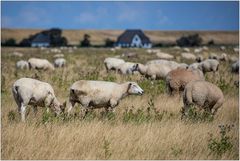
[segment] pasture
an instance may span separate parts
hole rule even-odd
[[[106,57],[119,55],[126,51],[131,51],[137,53],[137,58],[122,58],[127,61],[144,63],[148,60],[157,59],[156,55],[147,53],[145,49],[121,49],[114,52],[106,48],[83,48],[77,49],[70,53],[66,50],[61,51],[65,56],[67,63],[66,68],[59,68],[54,71],[18,70],[14,67],[17,61],[22,59],[27,60],[32,57],[46,58],[53,63],[55,53],[48,53],[44,50],[29,48],[2,48],[1,55],[1,125],[2,129],[1,136],[2,146],[1,153],[2,159],[74,159],[78,160],[91,159],[158,159],[239,159],[239,89],[234,85],[234,81],[239,80],[239,75],[230,73],[231,62],[220,62],[219,72],[215,74],[209,72],[205,76],[206,80],[212,82],[222,89],[225,99],[223,106],[219,109],[214,118],[193,109],[191,117],[181,121],[182,98],[177,96],[173,97],[167,95],[165,83],[163,80],[151,81],[139,75],[122,75],[112,72],[107,74],[103,62]],[[69,88],[71,84],[78,80],[103,80],[117,82],[136,81],[145,92],[143,96],[131,96],[124,98],[116,108],[115,113],[107,113],[102,109],[97,109],[87,115],[84,119],[80,118],[80,105],[76,105],[73,114],[69,117],[62,115],[58,117],[54,117],[51,113],[46,113],[46,109],[40,107],[37,116],[34,116],[32,108],[28,108],[29,113],[26,119],[26,123],[22,123],[17,112],[17,106],[13,98],[11,90],[12,85],[18,78],[27,77],[36,78],[51,84],[58,99],[63,103],[69,97]],[[193,62],[181,59],[180,55],[182,51],[176,50],[172,48],[161,48],[161,51],[174,55],[177,62],[184,62],[188,64]],[[207,51],[202,52],[205,58],[212,52],[219,54],[224,53],[217,47],[212,47]],[[228,46],[225,52],[230,56],[240,56]],[[24,56],[20,58],[9,54],[15,51],[23,52]],[[220,128],[219,125],[223,125],[228,128]],[[190,48],[192,52],[195,48]]]

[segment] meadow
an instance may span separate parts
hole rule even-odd
[[[206,74],[206,80],[215,84],[222,89],[225,97],[225,102],[213,118],[195,109],[192,110],[191,116],[187,119],[181,120],[182,98],[178,96],[174,97],[168,95],[166,91],[166,87],[163,80],[150,81],[139,75],[127,75],[125,76],[112,72],[110,74],[106,73],[103,62],[106,57],[119,55],[126,51],[136,52],[138,56],[135,58],[122,58],[128,61],[144,63],[149,60],[158,58],[153,54],[148,54],[145,49],[121,49],[114,52],[106,48],[83,48],[77,49],[70,53],[63,51],[67,63],[66,67],[52,71],[18,70],[15,68],[15,64],[18,60],[33,57],[45,58],[52,62],[54,53],[48,53],[44,50],[32,48],[2,48],[1,55],[1,159],[75,159],[79,160],[90,159],[155,159],[159,160],[164,159],[216,159],[239,160],[239,89],[234,85],[234,81],[239,80],[239,75],[230,73],[231,62],[220,62],[219,72],[215,74],[211,73]],[[64,115],[56,117],[49,113],[47,113],[45,108],[39,108],[38,116],[34,116],[33,110],[29,107],[26,123],[22,123],[17,112],[17,107],[12,95],[11,90],[12,84],[18,79],[24,77],[29,77],[48,82],[52,85],[56,95],[60,102],[67,100],[69,93],[69,88],[75,81],[83,79],[90,80],[102,80],[118,82],[133,81],[137,82],[145,91],[144,95],[140,96],[130,96],[123,99],[117,107],[115,113],[107,113],[102,109],[97,109],[90,113],[83,119],[80,116],[80,105],[76,106],[73,113],[69,118]],[[172,48],[161,48],[161,51],[173,54],[178,62],[193,63],[180,59],[180,52]],[[206,58],[212,52],[220,54],[223,52],[217,47],[211,47],[208,51],[203,53]],[[18,51],[25,54],[22,58],[16,57],[9,55],[14,51]],[[225,52],[230,56],[239,56],[228,46]],[[191,52],[195,49],[191,47]]]

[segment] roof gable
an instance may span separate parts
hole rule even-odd
[[[149,38],[141,31],[143,30],[136,29],[138,30],[129,29],[127,30],[122,34],[118,37],[117,42],[118,43],[126,43],[131,44],[132,41],[135,35],[138,35],[140,38],[143,44],[146,43],[151,43]]]
[[[32,43],[50,43],[50,39],[49,35],[47,35],[40,33],[41,34],[37,34],[37,35],[32,41]]]

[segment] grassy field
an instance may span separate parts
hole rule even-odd
[[[164,43],[166,44],[171,43],[175,43],[177,39],[184,35],[188,35],[196,33],[199,33],[200,35],[203,39],[203,43],[207,43],[209,41],[213,39],[216,44],[234,44],[234,45],[239,43],[239,37],[238,39],[239,32],[237,31],[144,31],[147,36],[149,36],[150,40],[154,43]],[[68,40],[69,44],[75,45],[79,45],[80,40],[82,40],[84,34],[89,34],[91,37],[91,43],[94,45],[104,45],[106,37],[116,41],[117,37],[122,33],[125,31],[121,30],[63,30],[63,36],[65,36]],[[16,39],[17,43],[18,43],[24,38],[28,38],[30,34],[31,35],[35,34],[43,30],[41,29],[3,29],[1,30],[2,34],[2,41],[6,40],[7,39],[12,38]]]
[[[1,153],[2,159],[104,159],[234,159],[239,160],[239,89],[234,85],[234,81],[239,79],[239,75],[230,73],[230,62],[221,62],[218,74],[209,73],[205,76],[207,80],[216,84],[224,91],[225,101],[213,120],[210,116],[200,115],[200,112],[193,112],[192,116],[185,120],[181,120],[181,115],[180,110],[183,105],[181,97],[171,97],[167,95],[164,81],[161,80],[152,82],[138,75],[123,76],[118,74],[113,73],[107,74],[104,67],[103,62],[105,57],[118,55],[128,49],[123,49],[113,52],[108,49],[77,49],[73,53],[63,52],[67,61],[67,66],[62,69],[57,69],[54,71],[15,70],[15,64],[17,60],[34,57],[46,58],[53,63],[53,53],[46,54],[44,50],[37,49],[15,48],[2,48],[1,55],[2,80],[1,83],[1,138],[2,146]],[[122,100],[116,110],[115,114],[111,113],[104,113],[103,109],[95,110],[84,119],[80,119],[79,115],[80,109],[80,105],[76,106],[74,113],[71,117],[55,117],[47,113],[44,108],[39,108],[39,112],[35,118],[31,107],[25,124],[20,122],[15,103],[11,91],[12,84],[18,79],[22,77],[35,77],[36,75],[43,81],[50,83],[53,87],[56,95],[62,103],[65,101],[69,94],[68,90],[71,84],[76,81],[81,79],[104,80],[119,82],[132,81],[136,81],[145,90],[145,94],[141,96],[130,96]],[[128,61],[139,62],[145,63],[147,60],[156,59],[155,55],[146,53],[145,49],[130,49],[138,54],[138,58],[123,58]],[[183,62],[191,63],[180,58],[180,52],[170,48],[161,48],[162,52],[167,52],[175,55],[177,60]],[[20,58],[11,56],[10,53],[14,51],[19,51],[24,53],[24,57]],[[210,51],[204,53],[205,58],[211,52],[221,53],[218,48],[210,48]],[[234,55],[239,56],[231,48],[227,48],[225,52],[230,56]],[[231,128],[224,129],[220,130],[219,125],[231,125]]]

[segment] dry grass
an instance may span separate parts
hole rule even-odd
[[[239,42],[239,37],[238,39],[239,32],[237,31],[159,31],[153,30],[155,31],[145,31],[146,35],[150,38],[153,43],[175,43],[177,38],[178,39],[183,35],[187,35],[197,33],[201,34],[200,35],[203,39],[203,43],[207,43],[209,40],[213,39],[216,44],[238,44]],[[113,40],[116,40],[119,35],[124,31],[122,30],[63,30],[63,36],[65,36],[68,40],[70,44],[77,45],[79,44],[80,40],[82,40],[84,34],[89,34],[91,37],[91,41],[93,45],[103,45],[106,38],[109,38]],[[17,42],[19,42],[24,38],[26,38],[41,31],[41,29],[3,29],[1,30],[2,34],[2,41],[6,40],[7,39],[12,38],[16,39]]]
[[[16,113],[16,105],[11,94],[11,86],[15,80],[24,76],[32,76],[37,72],[41,80],[49,82],[53,87],[58,98],[62,102],[68,97],[68,88],[74,81],[85,78],[95,78],[102,80],[109,78],[104,70],[103,59],[107,56],[115,54],[106,49],[79,49],[73,53],[64,53],[69,65],[64,69],[58,69],[54,72],[19,71],[15,70],[15,63],[19,58],[10,57],[8,53],[14,50],[25,52],[24,59],[34,56],[47,58],[52,61],[52,54],[43,54],[39,49],[22,49],[2,48],[2,81],[2,96],[1,100],[2,104],[2,139],[2,159],[109,159],[239,159],[239,105],[238,90],[234,87],[233,82],[238,79],[238,75],[233,75],[228,72],[229,64],[221,64],[219,76],[215,77],[208,73],[208,79],[218,84],[221,76],[227,83],[223,85],[230,90],[223,90],[226,100],[223,106],[218,112],[213,121],[200,122],[184,121],[180,119],[180,110],[183,104],[180,98],[176,97],[170,97],[164,93],[154,93],[156,86],[153,86],[152,92],[148,92],[142,96],[130,96],[122,100],[116,111],[116,118],[113,120],[108,120],[101,117],[101,109],[95,111],[96,117],[89,120],[81,120],[77,118],[69,121],[54,121],[44,124],[42,121],[43,117],[43,108],[35,118],[31,109],[25,125],[18,121],[18,117],[12,120],[9,119],[9,113]],[[211,153],[208,147],[209,132],[215,137],[219,137],[218,124],[234,124],[234,128],[229,134],[233,148],[220,156]],[[140,109],[147,110],[149,100],[153,98],[154,106],[160,114],[164,113],[161,120],[143,121],[139,123],[123,121],[124,114],[126,109],[132,108],[134,112]],[[118,82],[133,80],[142,83],[139,76],[130,76],[125,77],[112,73],[111,76]],[[140,57],[129,61],[146,61],[155,57],[152,55],[146,55],[143,49],[136,50]],[[164,48],[163,51],[174,53],[172,49]],[[235,54],[229,50],[230,55]],[[210,49],[214,52],[218,49]],[[123,52],[117,50],[117,54]],[[77,112],[78,108],[74,111]]]

